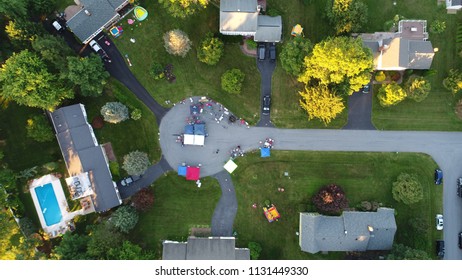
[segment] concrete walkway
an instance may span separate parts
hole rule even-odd
[[[234,220],[237,212],[237,202],[235,190],[232,181],[230,174],[225,170],[224,170],[211,177],[217,178],[221,188],[222,194],[213,214],[211,225],[212,236],[232,236]]]

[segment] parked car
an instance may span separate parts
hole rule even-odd
[[[369,93],[370,91],[370,84],[368,84],[364,86],[361,91],[363,93]]]
[[[52,24],[55,29],[59,32],[65,31],[64,30],[64,28],[56,19]]]
[[[458,237],[458,245],[461,250],[462,248],[462,232],[459,232]]]
[[[271,61],[275,61],[276,59],[276,47],[275,43],[272,43],[269,48],[270,59]]]
[[[442,170],[438,169],[435,169],[435,176],[434,174],[435,183],[436,185],[440,185],[441,184],[443,179],[443,175]]]
[[[134,182],[133,178],[131,177],[133,176],[129,176],[125,178],[123,178],[120,182],[120,184],[123,186],[127,186]]]
[[[443,258],[445,253],[445,249],[444,242],[443,240],[437,240],[436,243],[436,252],[438,257]]]
[[[457,184],[457,195],[460,197],[462,197],[462,177],[460,177],[459,179],[458,177]]]
[[[263,107],[262,112],[264,115],[268,115],[270,112],[271,101],[271,97],[269,95],[265,95],[263,98]]]
[[[436,217],[436,229],[439,230],[443,230],[443,215],[441,214],[437,214]]]
[[[258,47],[258,59],[260,60],[264,60],[265,58],[266,48],[264,44],[260,44]]]
[[[99,52],[103,50],[102,49],[99,45],[95,40],[91,40],[89,44],[92,49],[97,53],[101,53]]]

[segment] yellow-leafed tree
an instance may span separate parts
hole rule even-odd
[[[321,120],[326,125],[328,124],[343,111],[345,107],[343,101],[341,97],[336,96],[335,92],[331,92],[326,85],[321,85],[314,87],[305,87],[305,90],[300,92],[299,93],[302,99],[300,101],[300,105],[308,114],[309,121],[316,118]]]
[[[377,95],[378,98],[381,106],[386,107],[392,106],[397,104],[404,100],[407,96],[406,92],[397,84],[393,82],[394,83],[391,83],[381,87]]]
[[[305,58],[304,62],[305,66],[305,71],[299,76],[298,80],[303,83],[307,84],[314,80],[323,85],[337,85],[344,84],[348,85],[347,93],[351,95],[354,92],[360,90],[364,85],[369,83],[373,66],[373,59],[371,51],[363,45],[361,39],[356,39],[349,37],[336,37],[329,38],[315,45],[311,54]]]

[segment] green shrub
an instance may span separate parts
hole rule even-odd
[[[436,20],[431,23],[429,31],[434,34],[440,34],[444,32],[446,28],[446,23],[444,21]]]
[[[229,93],[238,94],[241,92],[242,84],[245,78],[245,74],[240,70],[235,68],[227,71],[222,75],[221,80],[221,85],[223,90]]]
[[[120,178],[120,169],[119,165],[117,161],[110,161],[109,163],[109,167],[112,175],[115,177]]]
[[[38,115],[30,117],[27,121],[26,126],[26,128],[27,136],[38,142],[47,142],[53,140],[54,136],[51,126],[43,115]]]
[[[137,120],[141,119],[142,115],[142,113],[140,109],[136,108],[131,112],[131,117],[133,120]]]
[[[420,102],[426,99],[426,98],[430,92],[431,88],[431,86],[430,82],[423,77],[414,76],[409,78],[405,85],[406,92],[408,97],[413,100],[417,102]]]
[[[378,71],[380,72],[377,72],[375,76],[375,80],[378,82],[382,82],[385,81],[386,77],[385,73],[382,71]]]
[[[197,56],[200,61],[208,65],[216,65],[219,61],[223,55],[224,51],[224,44],[219,38],[213,37],[213,33],[208,33],[206,37],[200,44],[200,45],[197,49]]]
[[[246,43],[249,50],[253,50],[257,48],[257,43],[252,39],[246,39]]]
[[[392,189],[393,198],[397,201],[408,205],[416,203],[423,199],[423,188],[416,175],[414,174],[401,173],[393,184]]]
[[[156,80],[158,80],[164,78],[164,67],[159,63],[153,63],[153,65],[151,67],[150,72],[149,72],[152,77]]]

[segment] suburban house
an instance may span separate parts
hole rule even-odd
[[[165,260],[250,260],[250,250],[247,248],[235,248],[235,237],[217,237],[201,238],[190,236],[187,242],[165,241],[163,243],[163,248],[162,259]]]
[[[380,208],[375,212],[366,212],[346,211],[340,216],[324,216],[317,213],[300,213],[300,221],[299,244],[302,251],[312,253],[331,251],[355,251],[378,250],[388,250],[392,248],[394,238],[397,228],[394,215],[394,209],[386,208]]]
[[[87,121],[87,115],[83,104],[76,104],[70,106],[62,107],[53,112],[49,113],[64,160],[70,177],[66,179],[70,194],[72,199],[86,200],[91,204],[91,208],[98,212],[103,212],[120,205],[122,203],[116,183],[113,181],[108,162],[104,149],[98,143],[92,128]]]
[[[393,70],[397,71],[409,69],[418,69],[425,70],[430,69],[435,52],[430,41],[427,41],[428,35],[426,28],[428,23],[424,20],[401,20],[398,24],[398,32],[385,32],[365,33],[358,36],[362,38],[364,45],[371,49],[374,57],[374,70],[380,70],[389,71]]]
[[[462,9],[462,0],[446,0],[446,8],[448,13],[451,14],[456,14],[458,10]]]
[[[256,42],[278,42],[281,40],[282,30],[282,20],[281,16],[273,17],[259,14],[261,9],[257,4],[257,0],[220,0],[220,33],[227,35],[232,35],[253,36]]]
[[[77,5],[68,7],[65,11],[65,17],[67,21],[67,25],[72,32],[78,37],[83,44],[87,44],[89,42],[104,29],[111,27],[115,23],[123,16],[119,13],[123,8],[129,4],[129,0],[75,0]]]

